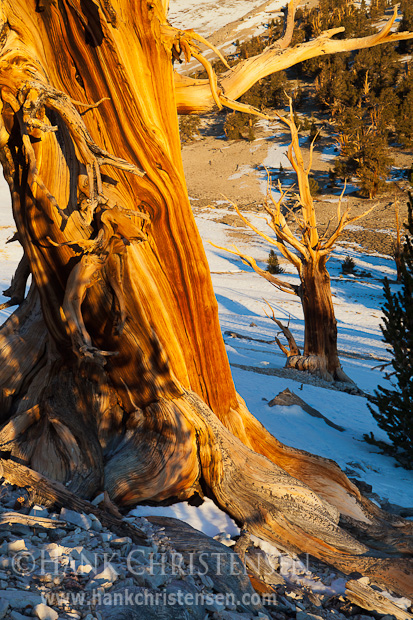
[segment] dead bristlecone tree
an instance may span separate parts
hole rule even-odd
[[[373,207],[361,215],[351,217],[349,209],[341,210],[344,189],[338,201],[336,217],[331,218],[323,235],[318,231],[316,209],[311,189],[311,169],[314,141],[311,143],[309,165],[305,166],[302,152],[299,142],[299,133],[294,117],[291,98],[290,100],[290,113],[285,116],[278,115],[279,120],[288,126],[291,136],[291,141],[287,154],[292,167],[297,176],[298,191],[292,208],[285,208],[284,203],[287,192],[282,189],[280,181],[278,186],[280,198],[276,201],[273,197],[268,170],[267,198],[264,207],[270,218],[267,222],[275,236],[270,236],[258,229],[241,213],[237,205],[233,203],[234,208],[246,225],[267,242],[276,247],[279,251],[296,269],[300,282],[297,286],[260,267],[254,258],[234,246],[232,250],[216,246],[239,257],[256,272],[279,290],[299,297],[302,305],[304,320],[304,349],[302,355],[291,332],[276,319],[273,309],[271,318],[279,327],[289,343],[289,348],[285,347],[276,336],[276,342],[287,356],[286,367],[311,372],[328,381],[353,382],[342,369],[338,355],[337,342],[337,324],[334,309],[327,263],[335,243],[347,225],[353,223],[371,211]]]
[[[3,0],[0,5],[0,155],[11,193],[18,240],[24,249],[24,260],[9,291],[12,303],[21,302],[0,330],[1,439],[3,475],[16,485],[34,485],[28,469],[44,474],[36,495],[53,500],[53,485],[47,492],[47,479],[63,482],[66,490],[88,499],[105,489],[114,503],[124,506],[207,494],[248,531],[289,550],[308,552],[346,572],[359,571],[403,594],[413,595],[412,524],[386,514],[363,497],[334,462],[282,445],[253,417],[235,391],[218,322],[217,305],[202,244],[191,213],[182,166],[177,114],[209,111],[226,105],[237,109],[236,99],[261,77],[316,55],[409,38],[411,34],[389,34],[395,15],[377,35],[351,41],[331,39],[337,29],[299,46],[290,48],[294,9],[292,1],[286,32],[279,43],[221,75],[219,86],[210,66],[197,52],[195,32],[175,30],[167,21],[168,0]],[[192,79],[174,74],[171,58],[198,56],[210,72],[207,80]],[[33,276],[29,294],[21,301],[28,272]]]

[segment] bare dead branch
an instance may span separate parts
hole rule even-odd
[[[208,76],[211,92],[213,98],[218,109],[222,109],[222,105],[219,94],[217,86],[217,78],[215,73],[210,62],[201,54],[192,49],[191,51],[193,56],[202,64],[206,71]]]
[[[228,72],[221,76],[220,83],[223,95],[231,101],[235,101],[261,79],[276,72],[284,70],[301,62],[319,56],[362,49],[390,42],[394,42],[413,38],[413,33],[408,32],[400,33],[391,33],[391,29],[397,16],[396,6],[393,15],[379,32],[365,37],[344,40],[331,39],[334,35],[343,32],[344,28],[335,28],[322,33],[315,39],[305,43],[283,49],[273,46],[268,47],[260,54],[242,61]],[[204,88],[200,80],[182,79],[176,74],[175,89],[178,112],[182,114],[207,112],[214,107],[215,101],[209,92],[208,81],[204,80]]]
[[[345,595],[353,603],[360,606],[364,609],[376,612],[383,615],[391,615],[398,620],[413,620],[413,614],[403,610],[387,598],[369,586],[361,583],[358,581],[353,579],[348,581],[347,580]]]
[[[329,254],[331,251],[333,245],[344,229],[347,226],[367,216],[377,205],[373,205],[372,207],[361,214],[357,216],[350,218],[349,215],[350,209],[347,209],[342,216],[339,221],[336,228],[327,241],[323,243],[322,247],[320,249],[320,253],[323,255]]]
[[[283,35],[273,46],[283,50],[287,48],[291,43],[294,29],[295,19],[295,12],[298,5],[298,0],[291,0],[288,4],[287,13],[287,18],[285,21],[285,25]]]
[[[185,30],[185,34],[203,44],[214,52],[219,58],[224,65],[229,69],[231,69],[226,60],[219,50],[219,49],[198,33],[191,29]]]
[[[301,263],[299,256],[296,255],[291,252],[285,247],[284,243],[287,243],[293,247],[299,255],[306,256],[306,248],[295,238],[282,214],[280,209],[282,197],[278,203],[275,202],[270,194],[270,198],[276,206],[276,211],[272,214],[270,208],[266,211],[271,215],[273,215],[270,226],[274,231],[276,235],[276,240],[261,231],[252,224],[240,211],[237,205],[233,202],[229,201],[245,224],[265,240],[279,248],[284,255],[288,252],[288,257],[286,256],[298,269]]]
[[[288,350],[281,342],[276,335],[275,340],[280,349],[284,352],[287,357],[294,355],[301,355],[300,349],[297,345],[294,337],[288,327],[283,325],[280,320],[275,317],[275,312],[273,308],[265,298],[264,300],[269,307],[272,313],[271,317],[264,308],[264,311],[267,317],[274,321],[280,329],[287,340],[289,346]]]
[[[82,499],[73,493],[62,484],[50,479],[19,463],[15,462],[11,459],[6,459],[2,458],[0,461],[0,467],[1,475],[8,481],[16,486],[30,490],[47,505],[70,508],[79,512],[96,515],[104,526],[109,528],[116,532],[122,536],[126,535],[131,537],[136,544],[143,545],[147,545],[147,537],[143,531],[131,524],[111,514],[104,508],[97,507],[90,502]]]
[[[282,291],[294,295],[298,295],[298,287],[273,276],[273,275],[259,267],[254,258],[246,254],[242,253],[235,245],[233,250],[220,246],[208,240],[209,244],[216,248],[235,255],[239,257],[244,263],[250,266],[253,270]]]
[[[71,100],[72,104],[81,107],[85,108],[84,112],[81,113],[83,114],[92,109],[95,109],[105,101],[109,101],[111,99],[108,97],[104,97],[100,99],[100,100],[93,104],[86,103],[72,99]]]
[[[220,102],[227,108],[246,113],[268,120],[273,121],[277,121],[277,118],[262,112],[253,106],[249,104],[245,104],[238,101],[235,101],[229,98],[220,92],[219,95]]]

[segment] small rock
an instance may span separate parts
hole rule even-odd
[[[43,549],[49,554],[50,558],[56,558],[60,557],[64,554],[66,553],[66,548],[63,546],[56,543],[50,543]]]
[[[114,538],[110,541],[110,545],[116,548],[119,548],[132,543],[132,539],[128,537],[122,537],[120,538]]]
[[[93,567],[92,565],[88,563],[80,564],[76,563],[75,566],[75,572],[80,575],[88,575],[93,571]]]
[[[207,611],[216,612],[220,613],[221,612],[225,610],[225,605],[224,603],[219,601],[220,600],[213,600],[215,601],[208,602],[205,606],[205,607]]]
[[[101,493],[95,497],[92,501],[91,503],[96,506],[97,506],[102,502],[104,501],[104,493]]]
[[[97,538],[91,538],[88,544],[89,549],[94,549],[99,548],[99,550],[101,549],[102,545],[101,540]],[[92,523],[92,527],[93,529],[93,525]]]
[[[75,560],[76,560],[82,563],[92,564],[92,565],[96,563],[96,554],[93,553],[86,549],[82,546],[77,546],[70,551],[70,557]]]
[[[42,542],[42,539],[37,535],[33,535],[31,541],[32,543],[37,545],[38,544]]]
[[[29,577],[17,577],[19,578],[15,578],[16,587],[21,588],[26,590],[30,589],[30,584],[31,578]]]
[[[154,588],[158,588],[165,585],[170,581],[171,577],[170,575],[159,573],[161,574],[153,574],[149,576],[146,577],[146,580],[148,587]]]
[[[38,517],[42,517],[48,518],[49,514],[47,509],[43,507],[38,505],[34,505],[31,509],[29,513],[29,515]]]
[[[11,611],[11,612],[9,616],[10,620],[27,620],[27,616],[23,615],[15,610]]]
[[[252,616],[251,615],[247,615],[243,613],[239,613],[232,611],[224,611],[214,616],[220,618],[220,620],[252,620]]]
[[[102,586],[106,588],[111,586],[118,578],[118,573],[111,564],[109,564],[99,573],[98,573],[87,583],[86,588],[88,590],[96,588]]]
[[[303,611],[298,611],[296,614],[296,620],[323,620],[321,616],[320,616]]]
[[[200,578],[202,582],[208,589],[212,589],[214,585],[214,583],[211,578],[207,575],[205,575],[202,573],[200,573]]]
[[[103,528],[103,527],[99,519],[95,518],[92,522],[92,526],[91,529],[96,532],[101,532]]]
[[[10,607],[17,609],[24,609],[27,607],[32,607],[40,603],[42,599],[40,595],[33,592],[29,592],[20,590],[13,590],[9,587],[5,590],[0,590],[0,599],[5,599],[9,603]]]
[[[9,604],[8,601],[2,598],[0,600],[0,619],[3,619],[5,616],[9,608]]]
[[[42,603],[41,603],[34,608],[34,612],[39,619],[42,620],[57,620],[59,615],[55,610],[48,606]]]
[[[226,604],[226,610],[231,611],[232,611],[236,612],[237,608],[236,602],[229,600],[228,601]]]
[[[84,530],[88,530],[92,527],[92,522],[90,518],[86,514],[82,513],[75,512],[75,511],[64,508],[62,508],[60,514],[60,518],[65,521],[69,523]]]
[[[196,584],[195,580],[193,576],[189,574],[189,575],[184,574],[183,576],[182,574],[182,580],[183,580],[189,583],[190,585],[195,586]]]
[[[8,543],[8,553],[16,553],[23,550],[27,550],[26,543],[24,539],[19,539]]]
[[[75,547],[79,546],[83,543],[84,539],[85,538],[81,535],[77,534],[72,534],[74,535],[64,537],[60,540],[60,544],[66,547]]]

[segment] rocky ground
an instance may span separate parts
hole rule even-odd
[[[281,620],[371,620],[386,617],[390,620],[389,611],[400,620],[413,617],[406,610],[411,601],[398,599],[398,608],[384,597],[385,605],[375,612],[366,612],[354,602],[346,587],[346,578],[311,558],[298,558],[282,552],[243,533],[236,541],[223,534],[210,538],[179,520],[162,517],[125,517],[126,521],[144,531],[147,538],[147,545],[135,545],[129,537],[121,537],[105,528],[93,514],[84,514],[63,508],[56,512],[32,503],[26,492],[3,482],[0,486],[1,501],[0,516],[0,619],[21,620],[36,618],[43,620],[71,619],[98,620],[149,620],[153,619],[182,620],[248,620],[254,618]],[[356,578],[352,583],[367,591],[378,592],[368,587],[368,578]]]

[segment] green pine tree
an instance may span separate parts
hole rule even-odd
[[[336,175],[344,179],[354,176],[359,180],[360,192],[365,197],[373,198],[382,190],[386,188],[386,180],[389,175],[392,160],[388,146],[388,134],[386,122],[386,112],[384,104],[375,102],[374,98],[367,97],[360,98],[356,106],[341,107],[336,123],[338,129],[341,149],[340,157],[335,161],[334,170]]]
[[[402,18],[399,24],[398,31],[400,32],[413,30],[413,6],[410,0],[401,0],[400,5],[400,9],[402,16]],[[399,41],[399,50],[401,54],[407,54],[411,53],[413,49],[413,45],[412,41],[407,40],[405,41]]]
[[[409,193],[409,219],[406,227],[407,231],[402,257],[401,278],[401,290],[397,293],[392,293],[387,278],[384,285],[385,304],[383,308],[384,316],[384,322],[382,329],[384,340],[389,346],[392,353],[392,359],[391,364],[393,371],[385,374],[390,383],[391,387],[379,386],[371,398],[369,407],[379,426],[386,431],[393,446],[390,451],[403,466],[409,469],[413,469],[413,194]],[[372,434],[367,440],[383,447],[383,443],[375,440]]]
[[[405,74],[397,87],[395,92],[398,102],[395,118],[395,131],[398,140],[407,148],[413,145],[413,62],[410,60],[405,67]]]

